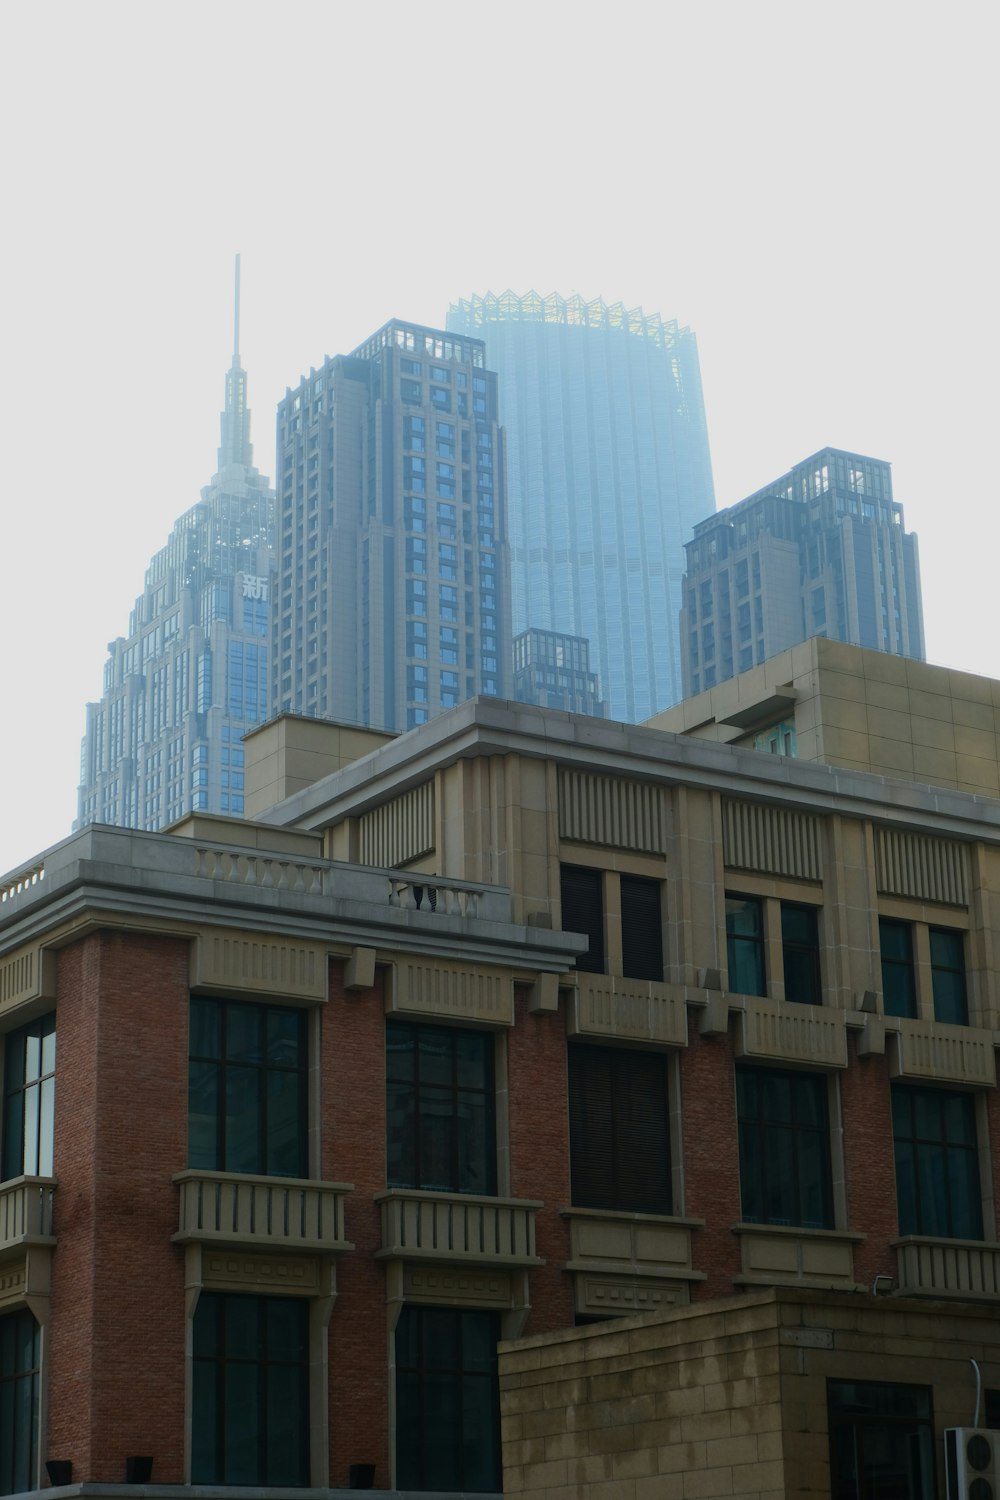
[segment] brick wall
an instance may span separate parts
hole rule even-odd
[[[186,940],[109,932],[93,935],[59,954],[56,1120],[56,1223],[59,1247],[54,1258],[47,1456],[72,1459],[75,1480],[103,1482],[124,1481],[126,1455],[152,1454],[157,1481],[183,1482],[184,1256],[170,1240],[177,1227],[177,1192],[170,1177],[185,1166],[187,1111],[188,944]]]

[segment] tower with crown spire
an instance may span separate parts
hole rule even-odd
[[[243,813],[243,734],[267,716],[268,644],[274,561],[275,496],[268,479],[253,466],[246,375],[240,356],[240,257],[236,256],[232,362],[226,373],[217,470],[196,503],[178,518],[164,546],[152,557],[124,634],[109,644],[101,699],[86,706],[76,828],[97,822],[154,831],[192,812]]]

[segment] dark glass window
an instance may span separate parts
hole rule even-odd
[[[813,907],[781,902],[781,920],[785,998],[794,1003],[821,1004],[821,994],[817,911]]]
[[[880,917],[879,922],[882,979],[885,1014],[893,1016],[914,1018],[917,1013],[911,925],[906,922]]]
[[[387,1024],[387,1179],[390,1186],[424,1190],[490,1195],[496,1192],[495,1104],[492,1036],[485,1032],[391,1020]]]
[[[981,1240],[983,1231],[974,1097],[970,1094],[946,1090],[893,1085],[892,1106],[899,1233]]]
[[[498,1492],[501,1488],[501,1475],[496,1347],[498,1331],[495,1313],[407,1305],[402,1309],[395,1335],[396,1371],[396,1457],[398,1489],[460,1492]]]
[[[622,875],[620,881],[623,976],[640,979],[662,981],[664,976],[662,934],[661,885],[659,881],[641,877]]]
[[[933,993],[934,1014],[937,1021],[963,1025],[969,1024],[964,949],[964,935],[961,931],[932,927],[929,930]]]
[[[302,1009],[192,996],[190,1019],[189,1093],[189,1164],[192,1168],[296,1177],[307,1177],[307,1015]]]
[[[826,1077],[816,1074],[741,1067],[736,1073],[742,1217],[748,1222],[816,1228],[833,1228]]]
[[[21,1176],[51,1176],[53,1171],[53,1142],[56,1038],[55,1013],[50,1013],[7,1035],[4,1050],[4,1065],[2,1181]]]
[[[575,1206],[667,1214],[672,1213],[666,1061],[661,1054],[633,1049],[574,1046],[569,1049],[569,1086],[572,1198]]]
[[[590,942],[589,950],[576,958],[576,969],[587,972],[603,973],[605,969],[603,879],[602,871],[565,864],[560,866],[562,930],[586,934]]]
[[[930,1387],[830,1380],[828,1384],[829,1435],[831,1468],[831,1500],[935,1500],[934,1474],[933,1418]]]
[[[39,1366],[40,1350],[38,1326],[29,1310],[21,1310],[0,1316],[0,1494],[11,1494],[35,1489],[36,1483],[39,1407]]]
[[[304,1486],[309,1483],[308,1301],[294,1297],[261,1297],[201,1292],[193,1323],[194,1355],[192,1415],[192,1481],[203,1484]]]
[[[762,903],[759,899],[728,894],[725,901],[726,914],[727,958],[729,974],[729,990],[735,993],[762,996],[766,994]]]

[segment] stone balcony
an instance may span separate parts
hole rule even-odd
[[[542,1264],[535,1250],[535,1214],[542,1204],[537,1201],[396,1189],[391,1189],[375,1196],[381,1213],[381,1247],[377,1254],[379,1258],[411,1261],[465,1263],[503,1268],[524,1268]]]
[[[798,1286],[855,1291],[863,1290],[854,1275],[854,1246],[866,1237],[862,1234],[831,1230],[744,1222],[734,1226],[733,1232],[739,1237],[741,1256],[741,1272],[735,1280],[743,1286]]]
[[[691,1283],[706,1279],[704,1273],[692,1269],[692,1238],[705,1221],[671,1216],[574,1207],[560,1211],[570,1228],[570,1258],[565,1269],[573,1275],[576,1313],[585,1316],[626,1316],[688,1303]]]
[[[26,1249],[37,1246],[53,1247],[56,1243],[53,1228],[53,1200],[56,1180],[48,1177],[21,1176],[0,1184],[0,1259],[20,1254]]]
[[[188,1170],[172,1178],[180,1187],[179,1230],[172,1238],[176,1243],[208,1245],[270,1252],[331,1255],[354,1248],[346,1238],[344,1215],[346,1195],[352,1190],[351,1185],[313,1180]]]
[[[1000,1297],[1000,1243],[958,1240],[924,1236],[907,1236],[892,1243],[896,1253],[898,1293],[906,1295],[996,1300]]]

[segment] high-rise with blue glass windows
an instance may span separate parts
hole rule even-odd
[[[150,561],[143,590],[131,613],[127,635],[110,642],[101,701],[87,705],[76,828],[97,822],[155,831],[194,810],[242,815],[244,808],[242,735],[268,716],[268,653],[274,536],[274,494],[266,477],[253,467],[246,377],[239,356],[239,260],[237,256],[234,352],[227,375],[217,471],[198,502],[178,519],[165,546]]]
[[[448,329],[485,340],[487,362],[499,376],[500,418],[506,431],[513,629],[516,634],[533,628],[585,637],[612,718],[639,722],[682,697],[678,628],[685,545],[696,523],[715,506],[695,335],[688,328],[618,303],[507,292],[461,299],[449,309]]]
[[[477,694],[510,696],[510,617],[503,436],[498,422],[496,374],[487,368],[483,342],[392,319],[351,354],[328,359],[286,394],[277,411],[277,566],[272,642],[272,708],[395,732],[413,727]]]

